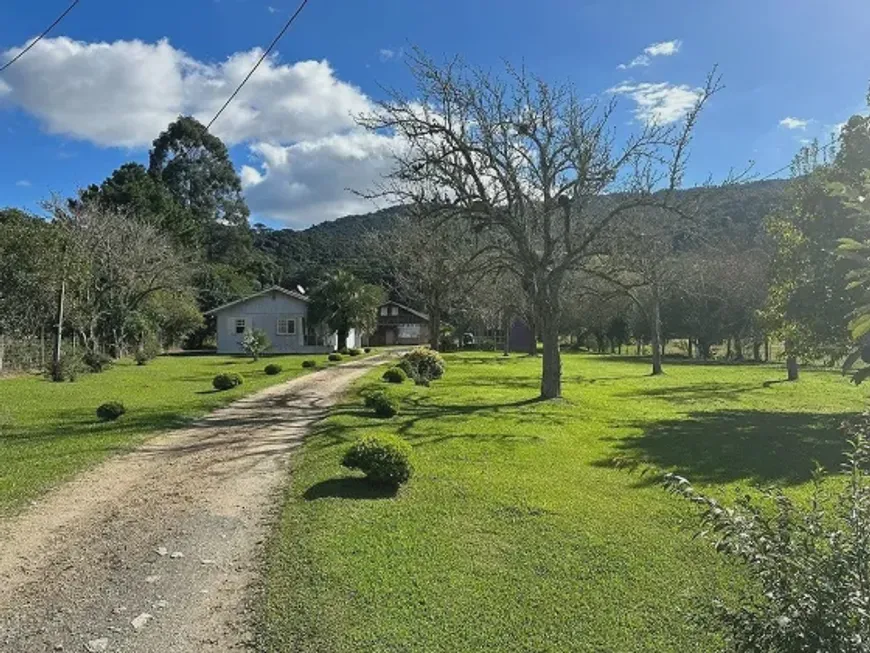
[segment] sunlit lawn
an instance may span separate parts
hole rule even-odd
[[[267,356],[256,363],[249,359],[225,356],[164,356],[140,367],[126,359],[106,372],[82,376],[75,383],[52,383],[37,375],[0,380],[0,514],[35,496],[47,487],[100,460],[110,453],[137,445],[146,436],[160,430],[181,425],[193,418],[243,395],[301,374],[303,359],[315,359],[322,366],[327,365],[326,355]],[[116,422],[104,423],[97,421],[95,409],[106,401],[122,401],[129,412]],[[211,380],[219,372],[240,372],[244,378],[243,386],[219,393],[213,390]],[[263,370],[267,363],[281,364],[284,372],[275,376],[267,376]]]
[[[564,361],[565,401],[542,404],[532,401],[537,393],[539,361],[491,354],[448,356],[448,374],[429,389],[403,386],[404,412],[390,421],[368,417],[355,395],[319,428],[295,463],[286,503],[269,551],[262,633],[264,650],[319,653],[361,651],[554,651],[709,651],[720,643],[715,632],[690,622],[685,615],[701,613],[714,596],[731,596],[743,576],[695,535],[698,520],[690,505],[638,475],[613,465],[613,459],[641,460],[679,472],[717,495],[732,497],[736,488],[776,482],[801,492],[817,461],[832,469],[839,463],[844,440],[837,426],[847,416],[863,408],[864,393],[833,372],[806,372],[797,384],[779,383],[785,372],[778,366],[670,364],[665,377],[649,378],[647,363],[569,354]],[[373,491],[338,464],[346,444],[362,433],[399,433],[414,445],[417,474],[395,497]],[[363,384],[377,383],[374,373]]]

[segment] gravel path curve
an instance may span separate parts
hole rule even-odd
[[[190,427],[157,436],[132,453],[113,458],[56,489],[24,513],[0,523],[0,651],[35,653],[45,651],[152,653],[184,653],[240,650],[253,639],[247,630],[250,589],[258,574],[259,545],[263,542],[287,478],[287,460],[309,429],[357,378],[387,358],[387,354],[338,366],[284,383],[238,401],[207,416]]]

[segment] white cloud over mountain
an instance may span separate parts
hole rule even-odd
[[[637,119],[648,124],[658,124],[663,125],[679,120],[691,109],[701,96],[703,90],[699,88],[693,88],[687,85],[677,85],[666,82],[654,83],[642,83],[624,82],[608,90],[610,93],[627,96],[635,102],[634,114]]]

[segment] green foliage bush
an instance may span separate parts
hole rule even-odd
[[[213,387],[217,390],[222,391],[231,389],[240,385],[243,383],[243,377],[237,373],[221,373],[214,377],[213,382]]]
[[[373,410],[378,417],[390,418],[398,414],[400,406],[399,401],[382,390],[378,390],[365,396],[365,406]]]
[[[265,331],[258,329],[254,329],[245,332],[240,343],[245,352],[252,357],[255,361],[259,359],[260,355],[271,348],[271,343]]]
[[[338,362],[343,360],[343,358],[342,354],[333,352],[328,355],[328,360],[332,362]]]
[[[264,369],[265,375],[278,375],[283,371],[283,367],[278,364],[272,363],[267,365]]]
[[[418,347],[404,355],[399,365],[417,384],[427,385],[431,381],[436,380],[442,377],[446,368],[444,360],[438,352],[426,347]]]
[[[342,465],[351,469],[357,469],[363,472],[369,481],[376,484],[398,487],[409,480],[413,472],[413,467],[411,461],[411,447],[406,441],[394,435],[364,436],[351,446],[344,456]]]
[[[365,347],[363,351],[367,354],[371,352],[371,347]]]
[[[302,367],[307,369],[314,368],[317,366],[317,362],[314,360],[306,360],[302,362]]]
[[[349,353],[349,349],[345,347],[344,347],[340,349],[339,348],[338,353],[344,356],[347,356]]]
[[[96,414],[99,419],[103,421],[113,421],[125,414],[126,410],[125,406],[119,402],[107,402],[98,407],[96,411]]]
[[[45,370],[45,375],[49,380],[57,382],[62,382],[66,381],[73,382],[80,376],[86,372],[87,368],[83,363],[80,358],[69,355],[64,355],[60,360],[56,366],[52,360],[47,364]]]
[[[712,616],[724,628],[730,651],[865,652],[870,641],[870,558],[867,554],[870,531],[870,420],[867,413],[853,429],[853,439],[843,467],[845,485],[835,480],[836,492],[829,492],[821,469],[815,474],[811,501],[794,500],[780,489],[762,489],[757,500],[746,494],[731,508],[697,492],[686,479],[669,473],[663,477],[667,488],[700,506],[704,533],[714,538],[717,550],[742,562],[752,582],[733,606],[718,601],[712,608]]]
[[[348,350],[349,355],[353,357],[361,355],[363,353],[361,349],[355,348]]]
[[[393,367],[386,370],[382,376],[383,380],[390,383],[399,384],[403,383],[408,377],[405,371],[399,367]]]
[[[92,373],[100,373],[111,367],[113,363],[113,359],[108,355],[98,352],[86,352],[82,357],[82,362]]]

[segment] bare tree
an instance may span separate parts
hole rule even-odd
[[[55,198],[45,206],[53,214],[56,227],[61,230],[65,244],[65,257],[71,262],[64,267],[69,271],[64,281],[69,299],[68,320],[78,332],[89,350],[96,351],[101,342],[109,341],[116,355],[120,355],[126,341],[131,318],[151,295],[160,291],[182,291],[188,288],[190,263],[174,246],[168,237],[150,224],[141,222],[113,209],[109,209],[90,202],[67,203]]]
[[[417,83],[418,97],[411,99],[395,91],[370,114],[360,118],[360,123],[373,131],[393,133],[397,141],[395,168],[388,181],[372,195],[411,205],[448,204],[481,235],[481,250],[494,266],[512,271],[528,295],[543,344],[541,398],[555,398],[561,396],[560,322],[564,279],[569,273],[608,254],[611,230],[628,210],[642,206],[673,207],[675,200],[672,191],[681,185],[692,130],[706,101],[719,88],[718,77],[711,73],[693,106],[681,120],[667,124],[647,123],[627,137],[618,138],[613,123],[615,103],[580,99],[572,86],[556,86],[512,67],[505,78],[474,70],[455,60],[442,67],[417,51],[409,57],[410,69]]]

